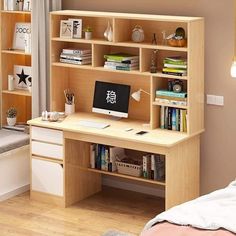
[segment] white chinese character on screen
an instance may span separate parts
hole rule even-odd
[[[107,91],[107,98],[106,96],[107,103],[111,103],[112,104],[116,103],[116,93],[113,91]]]

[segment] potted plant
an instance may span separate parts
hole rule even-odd
[[[86,26],[83,31],[85,32],[85,39],[89,40],[92,39],[92,27],[88,26]]]
[[[7,117],[7,122],[9,126],[14,126],[16,124],[16,120],[17,112],[16,108],[12,107],[10,107],[7,111],[6,113]]]

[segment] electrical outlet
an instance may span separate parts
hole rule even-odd
[[[207,104],[211,105],[224,106],[224,97],[222,96],[211,95],[207,95]]]

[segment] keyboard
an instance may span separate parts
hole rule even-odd
[[[99,129],[103,129],[110,126],[109,124],[105,123],[98,122],[86,120],[81,120],[78,122],[78,126],[79,125],[86,127],[96,128]]]

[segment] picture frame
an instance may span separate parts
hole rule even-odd
[[[14,88],[16,89],[25,90],[29,90],[30,87],[31,89],[32,83],[32,68],[30,66],[14,65],[14,82],[15,80]]]
[[[31,0],[24,0],[23,9],[23,11],[31,11]]]
[[[13,42],[13,49],[20,50],[25,50],[25,42],[26,34],[31,34],[31,25],[30,23],[22,22],[17,22],[15,25],[14,37]]]
[[[82,19],[78,19],[70,18],[68,19],[73,22],[73,38],[82,38]]]
[[[67,20],[61,20],[60,29],[60,37],[63,38],[73,38],[73,21]]]

